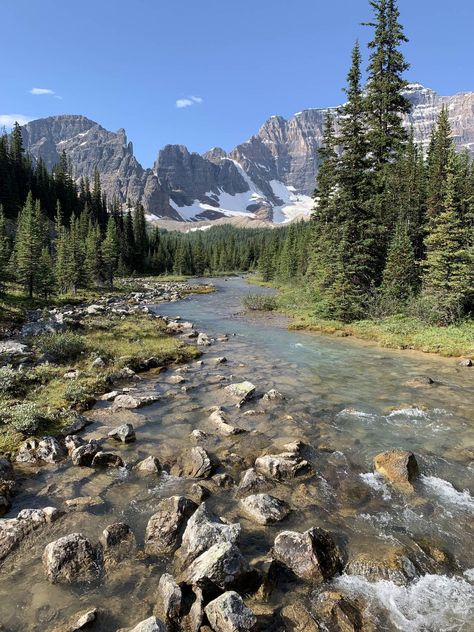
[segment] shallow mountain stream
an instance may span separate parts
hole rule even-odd
[[[233,490],[210,485],[213,493],[207,503],[217,514],[242,525],[241,550],[250,562],[266,557],[278,532],[284,529],[302,531],[318,525],[334,534],[346,561],[352,561],[351,571],[334,579],[330,585],[353,597],[362,598],[373,618],[376,630],[422,632],[473,631],[474,623],[474,369],[459,368],[457,361],[417,353],[390,351],[359,341],[288,331],[285,319],[275,314],[242,315],[241,296],[267,290],[251,287],[241,278],[213,280],[218,291],[153,308],[162,315],[183,317],[214,339],[227,332],[230,340],[203,349],[203,366],[190,362],[183,385],[169,382],[175,369],[142,375],[141,383],[163,395],[157,404],[132,412],[111,412],[109,405],[101,402],[91,414],[97,422],[87,429],[85,437],[104,437],[104,430],[128,420],[135,426],[137,442],[117,447],[126,463],[155,454],[162,463],[171,463],[182,450],[194,444],[189,435],[196,428],[210,435],[202,445],[219,459],[223,469],[238,481],[241,474],[265,449],[300,440],[309,446],[309,458],[315,476],[275,484],[270,492],[291,504],[292,512],[284,522],[270,526],[257,526],[243,516]],[[66,500],[79,496],[100,497],[102,503],[82,511],[71,511],[48,528],[37,533],[0,567],[0,629],[14,632],[52,630],[65,617],[95,605],[108,613],[99,629],[107,631],[130,626],[152,614],[158,579],[171,560],[141,556],[123,562],[98,583],[79,586],[50,585],[46,580],[40,558],[46,543],[72,532],[82,532],[96,543],[104,527],[115,521],[127,522],[142,545],[146,523],[163,497],[188,492],[195,481],[165,474],[150,479],[127,469],[94,470],[72,466],[69,461],[37,469],[32,477],[24,475],[9,518],[21,509],[51,506],[63,508]],[[421,471],[412,496],[400,494],[373,472],[373,456],[392,447],[414,451]],[[235,423],[250,432],[228,438],[217,436],[208,415],[211,406],[224,406]],[[247,602],[256,612],[274,609],[293,600],[296,594],[311,600],[311,589],[298,585],[276,589],[266,604]],[[228,400],[223,385],[250,379],[257,387],[256,398],[239,409]],[[286,398],[265,406],[258,398],[273,387]],[[403,559],[402,567],[385,572],[380,560]],[[417,386],[411,381],[420,376],[429,376],[436,382],[429,386]],[[218,356],[226,356],[227,363],[215,365]]]

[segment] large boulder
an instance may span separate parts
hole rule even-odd
[[[124,443],[128,443],[136,441],[136,435],[132,424],[127,423],[119,426],[108,433],[109,437],[115,440]]]
[[[363,618],[357,604],[351,600],[342,593],[337,591],[327,591],[318,596],[315,606],[315,610],[319,621],[324,627],[323,629],[333,630],[337,632],[363,632],[364,628],[364,623]]]
[[[215,544],[224,542],[237,543],[240,537],[241,527],[239,523],[229,524],[225,522],[210,511],[204,502],[197,509],[188,522],[183,535],[181,548],[179,550],[179,555],[183,565],[187,565]]]
[[[394,449],[376,455],[374,459],[374,466],[376,471],[402,491],[413,491],[413,482],[419,474],[418,464],[415,455],[411,452],[398,449]]]
[[[256,628],[257,619],[253,613],[244,603],[239,594],[234,591],[228,591],[212,601],[206,606],[205,611],[211,627],[215,632],[252,632]]]
[[[196,503],[189,499],[183,496],[174,496],[162,500],[158,506],[158,510],[149,520],[146,528],[145,541],[145,549],[148,554],[156,555],[173,553],[180,545],[183,532],[189,519],[199,506]]]
[[[242,499],[240,504],[246,516],[256,523],[263,525],[273,524],[282,520],[287,517],[290,512],[290,508],[287,503],[268,494],[262,493],[252,495]]]
[[[171,473],[178,476],[184,476],[192,478],[208,478],[213,474],[214,466],[210,456],[201,446],[196,446],[182,452],[177,462],[172,468]]]
[[[48,581],[54,584],[59,583],[87,582],[96,578],[101,573],[101,567],[97,557],[97,553],[95,548],[89,540],[83,535],[79,533],[72,533],[48,544],[45,548],[43,555],[43,564]]]
[[[270,479],[281,480],[291,479],[310,472],[311,468],[309,463],[293,452],[285,452],[278,454],[273,454],[265,455],[256,459],[255,464],[255,468],[258,473]]]
[[[388,547],[373,554],[364,552],[351,556],[344,570],[346,574],[365,577],[369,581],[375,582],[382,581],[390,581],[398,585],[405,585],[417,577],[419,573],[417,565],[411,558],[410,554],[401,547],[396,546],[392,547]]]
[[[159,615],[163,617],[164,621],[173,625],[177,625],[181,614],[183,600],[183,596],[181,588],[172,575],[165,573],[160,577],[158,585],[157,605],[156,608]]]
[[[330,534],[319,528],[314,528],[303,533],[288,531],[281,532],[275,539],[272,553],[273,559],[282,564],[293,572],[299,578],[320,583],[331,578],[342,570],[342,564],[338,548]]]
[[[92,467],[112,467],[116,468],[120,467],[124,467],[124,463],[121,457],[113,452],[103,451],[99,451],[94,455],[92,462]]]
[[[181,580],[187,584],[192,585],[197,585],[204,590],[211,593],[217,590],[225,590],[228,588],[233,588],[242,583],[245,577],[249,572],[248,564],[242,555],[238,547],[230,542],[221,542],[211,547],[194,560],[191,564],[182,574]]]

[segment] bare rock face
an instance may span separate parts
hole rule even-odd
[[[183,600],[182,590],[172,575],[165,573],[160,578],[158,586],[158,596],[156,609],[159,614],[163,618],[165,622],[176,625],[178,622],[180,617]]]
[[[183,535],[181,548],[179,550],[179,556],[183,567],[187,565],[215,544],[225,542],[236,544],[239,539],[241,530],[240,523],[228,524],[214,514],[207,508],[206,503],[202,503],[189,520]]]
[[[163,500],[159,504],[158,511],[151,517],[147,525],[145,539],[145,549],[147,553],[156,555],[173,553],[180,545],[183,532],[189,519],[199,506],[188,498],[181,496],[174,496]]]
[[[249,496],[241,500],[240,503],[246,515],[253,521],[262,525],[272,524],[281,521],[289,515],[290,509],[287,503],[268,494],[263,493]]]
[[[234,591],[227,591],[216,599],[210,602],[205,609],[206,614],[212,629],[217,632],[252,632],[255,628],[257,620],[251,609],[247,608],[239,594]]]
[[[375,470],[383,476],[394,485],[403,491],[413,491],[413,481],[419,475],[419,470],[415,455],[411,452],[396,449],[378,454],[374,459],[374,464]]]
[[[314,528],[304,533],[289,531],[281,532],[275,539],[273,550],[273,558],[291,570],[296,576],[306,580],[321,582],[329,579],[342,570],[342,564],[338,549],[331,535],[322,529]]]
[[[92,544],[86,537],[79,533],[73,533],[48,544],[45,549],[43,555],[43,564],[47,579],[52,583],[65,583],[86,582],[95,579],[100,573],[101,569],[97,557],[95,548]]]

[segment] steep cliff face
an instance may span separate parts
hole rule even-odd
[[[99,170],[104,190],[110,198],[117,196],[121,201],[142,199],[149,216],[179,220],[214,219],[238,215],[282,222],[310,212],[318,165],[318,151],[322,143],[325,109],[308,109],[287,119],[277,115],[269,118],[255,135],[228,154],[221,148],[214,148],[202,155],[190,152],[182,145],[168,145],[161,150],[152,169],[144,169],[134,157],[132,144],[127,142],[125,131],[109,132],[96,123],[82,116],[57,116],[31,122],[23,128],[25,147],[35,157],[42,156],[49,168],[55,165],[64,149],[73,164],[75,177],[92,176],[95,168]],[[432,128],[442,107],[447,107],[455,141],[459,149],[466,148],[474,158],[474,93],[462,93],[449,97],[443,97],[419,84],[411,84],[405,93],[414,106],[405,123],[414,128],[415,140],[427,148]]]

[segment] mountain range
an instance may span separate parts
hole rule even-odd
[[[116,197],[123,203],[142,199],[149,221],[173,220],[180,222],[217,220],[233,216],[280,223],[308,214],[312,205],[312,194],[318,167],[318,150],[321,145],[326,109],[307,109],[287,119],[280,116],[271,116],[255,135],[228,153],[220,148],[214,148],[201,155],[189,151],[184,145],[168,145],[159,151],[153,167],[145,168],[135,159],[132,143],[127,141],[125,129],[110,132],[97,123],[81,115],[63,115],[34,120],[22,127],[25,149],[35,158],[42,157],[49,169],[58,162],[63,149],[71,162],[75,178],[92,177],[96,167],[100,173],[102,186],[109,199]],[[426,149],[432,128],[443,105],[447,107],[456,145],[474,157],[474,91],[444,97],[420,84],[410,84],[405,92],[413,107],[405,121],[407,126],[413,126],[416,141]]]

